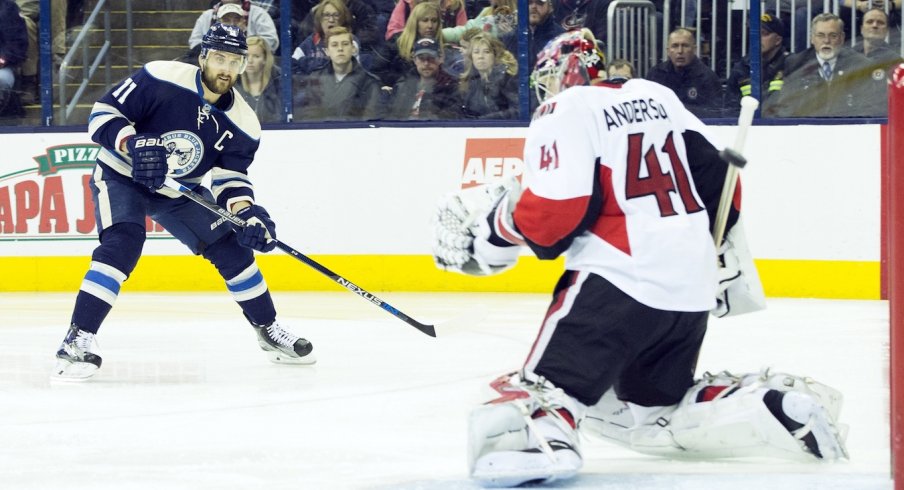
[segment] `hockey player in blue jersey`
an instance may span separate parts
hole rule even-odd
[[[268,252],[274,248],[275,226],[265,209],[257,204],[248,171],[258,148],[261,129],[256,115],[232,87],[247,63],[247,43],[239,27],[215,24],[203,38],[199,67],[174,61],[153,61],[116,86],[96,103],[88,121],[91,139],[102,146],[91,181],[100,245],[93,251],[91,265],[80,286],[69,329],[56,355],[58,362],[53,376],[65,379],[89,379],[101,365],[101,359],[94,349],[97,331],[116,300],[122,284],[137,264],[145,239],[145,220],[148,215],[196,254],[201,255],[215,266],[257,335],[260,346],[275,363],[308,364],[315,362],[312,344],[287,330],[277,322],[275,308],[266,284],[254,258],[254,250]],[[209,211],[177,193],[161,186],[169,175],[250,223],[246,228],[233,228],[229,223],[211,224],[217,220]],[[210,189],[200,186],[203,177],[210,175]]]

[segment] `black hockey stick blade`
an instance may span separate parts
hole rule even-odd
[[[436,337],[435,326],[424,324],[415,320],[381,299],[310,258],[281,241],[274,239],[276,247],[328,277],[341,286],[358,295],[426,334],[432,337]],[[167,178],[163,186],[178,192],[189,199],[221,217],[221,219],[242,227],[246,226],[246,222],[218,205],[210,202],[200,195],[171,178]]]

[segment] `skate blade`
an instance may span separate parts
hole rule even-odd
[[[277,364],[298,365],[312,365],[316,363],[316,359],[312,353],[302,357],[292,357],[281,352],[265,351],[266,354],[270,362]]]
[[[51,375],[51,379],[56,381],[73,382],[82,382],[91,378],[96,372],[98,368],[95,364],[80,362],[72,362],[59,359]]]

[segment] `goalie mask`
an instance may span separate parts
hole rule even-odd
[[[566,32],[549,41],[537,58],[536,67],[531,77],[531,84],[534,88],[539,101],[543,102],[569,87],[581,85],[590,85],[594,80],[605,76],[605,56],[597,46],[595,38],[590,30],[584,29]]]
[[[248,47],[244,31],[239,26],[215,23],[202,38],[202,43],[201,58],[207,59],[210,51],[217,51],[235,54],[241,56],[241,63],[237,70],[240,75],[247,65],[247,57]]]

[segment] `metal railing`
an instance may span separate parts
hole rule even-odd
[[[112,44],[112,35],[110,17],[110,3],[106,0],[99,0],[79,32],[59,67],[59,102],[61,123],[65,125],[97,71],[102,62],[105,66],[104,75],[106,88],[110,89],[112,82],[112,62],[109,55]],[[90,46],[88,34],[94,29],[101,11],[103,11],[104,31],[104,40],[93,59],[90,56]],[[69,72],[73,61],[78,55],[81,68],[81,82],[72,97],[67,104],[67,83],[69,79]],[[126,0],[127,41],[128,48],[127,63],[131,69],[133,63],[132,46],[132,17],[131,0]]]
[[[607,20],[607,62],[617,59],[624,59],[630,61],[635,68],[635,74],[639,77],[644,77],[650,68],[658,62],[657,43],[658,36],[655,5],[650,0],[616,0],[608,5]]]

